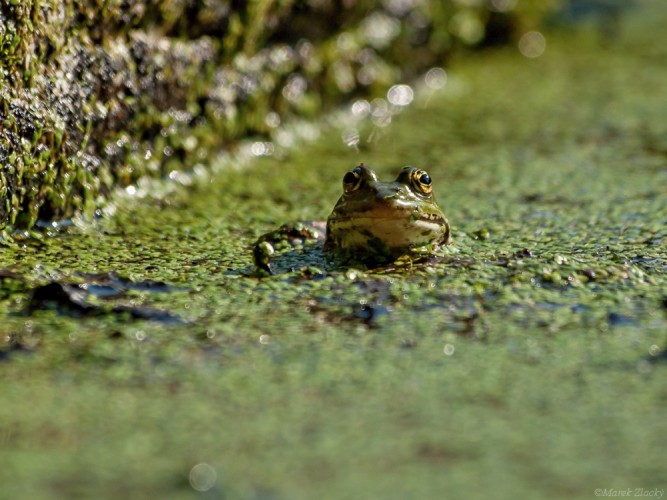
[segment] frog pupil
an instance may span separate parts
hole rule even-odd
[[[420,183],[427,186],[431,184],[431,182],[432,182],[430,177],[427,173],[423,173],[419,178]]]
[[[354,184],[359,176],[353,171],[346,173],[343,179],[343,183],[346,184]]]

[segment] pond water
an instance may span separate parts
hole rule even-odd
[[[234,498],[405,498],[440,498],[444,491],[464,491],[466,496],[592,497],[597,489],[664,489],[667,346],[667,102],[664,30],[649,31],[665,14],[659,9],[652,15],[625,18],[615,41],[593,33],[543,34],[544,48],[535,58],[513,47],[461,59],[381,101],[352,103],[333,121],[293,125],[293,132],[254,144],[213,166],[144,191],[141,186],[117,198],[99,220],[41,229],[6,242],[0,254],[0,374],[0,452],[3,490],[12,497],[156,495],[187,497],[197,491]],[[252,243],[285,222],[325,220],[340,194],[343,174],[362,161],[387,179],[408,163],[429,170],[437,199],[452,226],[453,242],[438,261],[408,268],[373,270],[328,266],[316,244],[292,250],[290,263],[274,276],[253,275]]]

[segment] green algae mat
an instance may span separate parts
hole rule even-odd
[[[255,143],[248,149],[262,155],[227,158],[217,167],[149,189],[143,198],[120,196],[98,220],[46,227],[5,240],[0,253],[0,462],[0,498],[257,498],[592,498],[596,496],[664,496],[667,453],[667,244],[667,43],[647,35],[660,32],[661,16],[649,24],[626,18],[612,40],[599,34],[547,35],[545,52],[536,36],[526,57],[514,48],[487,52],[431,73],[430,82],[401,113],[383,101],[352,106],[359,118],[342,117],[327,125],[300,124],[273,144]],[[353,269],[328,263],[315,243],[283,249],[281,269],[273,276],[257,276],[253,269],[251,245],[261,235],[287,222],[325,220],[340,193],[343,174],[362,160],[386,180],[407,163],[429,170],[435,195],[452,225],[453,244],[433,261],[401,268]]]

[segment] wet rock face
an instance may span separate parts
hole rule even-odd
[[[487,24],[499,15],[505,16],[508,33],[545,13],[549,3],[501,13],[492,12],[494,3],[462,6],[455,2],[371,1],[362,0],[289,2],[262,2],[163,0],[158,2],[117,0],[107,2],[64,0],[0,1],[0,226],[30,227],[39,219],[59,219],[91,208],[116,185],[127,185],[146,175],[156,176],[207,161],[215,150],[247,134],[266,134],[287,116],[311,116],[355,93],[374,94],[401,78],[407,78],[437,62],[455,46],[483,44]]]

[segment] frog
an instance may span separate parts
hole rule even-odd
[[[253,254],[256,268],[263,272],[274,273],[271,263],[275,244],[284,245],[285,241],[294,246],[307,242],[317,241],[322,243],[321,249],[329,258],[342,262],[358,262],[369,266],[385,264],[402,257],[435,252],[440,248],[451,243],[451,229],[448,220],[434,198],[432,180],[427,171],[413,166],[404,166],[394,181],[380,181],[376,173],[363,163],[344,174],[342,181],[343,192],[334,207],[326,222],[317,221],[288,224],[259,238],[253,249]]]
[[[410,253],[432,251],[451,243],[451,230],[448,220],[434,198],[432,178],[425,170],[411,166],[404,167],[394,181],[380,181],[373,170],[362,163],[343,176],[343,192],[327,220],[324,251],[359,260],[389,261]]]

